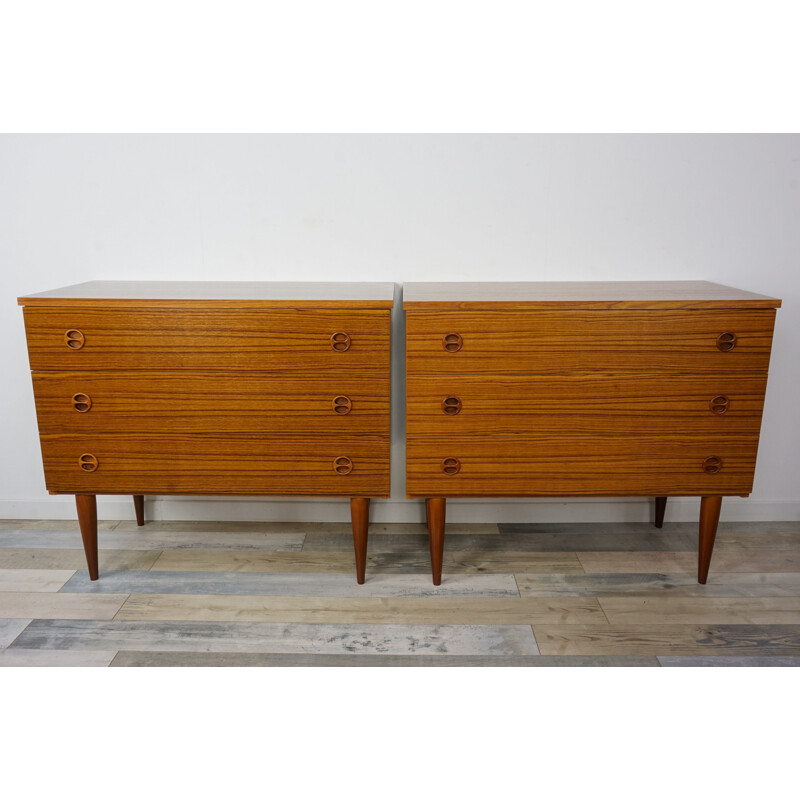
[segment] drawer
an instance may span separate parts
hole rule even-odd
[[[275,309],[134,309],[54,308],[24,307],[30,365],[33,370],[152,370],[193,369],[292,372],[388,373],[390,353],[390,311],[370,311]]]
[[[407,493],[409,497],[501,496],[589,496],[746,494],[751,491],[758,444],[758,437],[724,436],[706,437],[536,436],[483,439],[476,437],[414,437],[407,440]],[[711,457],[719,459],[718,472],[704,472],[704,462]],[[445,467],[455,474],[445,474]]]
[[[710,375],[706,376],[628,373],[613,374],[529,375],[456,375],[450,376],[411,374],[407,377],[407,432],[409,436],[475,436],[555,434],[580,435],[672,434],[713,435],[759,435],[767,375]]]
[[[666,371],[674,373],[761,373],[768,369],[775,310],[720,310],[706,311],[650,311],[628,310],[579,311],[452,311],[436,312],[408,311],[406,315],[407,341],[407,369],[408,373],[442,374],[489,373],[493,374],[646,371]]]
[[[114,372],[36,372],[32,374],[39,428],[41,434],[70,433],[144,433],[157,434],[180,433],[223,433],[261,435],[315,435],[366,434],[390,436],[390,382],[388,374],[369,377],[322,373],[302,375],[267,375],[249,372],[229,372],[225,373],[124,371]]]
[[[47,488],[55,493],[176,494],[389,496],[389,438],[360,436],[315,437],[303,434],[290,437],[265,437],[218,435],[106,435],[55,434],[40,436]],[[350,459],[346,462],[333,463],[338,459]]]

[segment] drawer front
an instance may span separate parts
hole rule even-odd
[[[407,378],[407,432],[409,436],[476,436],[553,434],[582,435],[671,434],[714,435],[759,435],[767,375],[656,375],[621,373],[615,374],[531,375],[470,375],[436,376],[409,374]]]
[[[476,437],[409,437],[407,444],[407,492],[409,497],[454,496],[587,496],[747,494],[751,491],[758,444],[757,437],[647,437],[643,436],[563,437],[532,436],[483,440]]]
[[[361,376],[319,374],[278,376],[255,373],[131,372],[88,372],[33,372],[33,382],[40,434],[53,434],[63,432],[101,434],[224,433],[262,435],[390,435],[389,375]]]
[[[47,489],[58,493],[179,494],[389,496],[389,438],[354,436],[316,437],[305,435],[261,438],[252,436],[206,435],[92,435],[67,434],[40,436]]]
[[[683,373],[754,373],[767,372],[775,313],[774,309],[757,310],[667,311],[609,310],[597,311],[483,311],[406,312],[408,373],[440,374],[487,373],[492,374],[645,371],[665,371]]]
[[[390,352],[390,311],[372,311],[271,309],[134,309],[44,308],[24,307],[30,365],[33,370],[124,370],[193,369],[291,372],[302,373],[320,370],[328,372],[388,373]]]

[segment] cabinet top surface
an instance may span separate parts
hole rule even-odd
[[[779,308],[782,301],[766,296],[705,281],[610,281],[606,282],[452,282],[406,283],[403,287],[403,306],[412,309],[508,309],[534,307],[560,309],[631,308],[691,309],[745,307],[750,308]]]
[[[328,307],[391,308],[393,304],[394,283],[326,282],[312,282],[134,281],[92,281],[17,298],[20,306],[164,306],[295,307],[323,308]]]

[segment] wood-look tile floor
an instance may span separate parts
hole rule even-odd
[[[707,586],[696,584],[696,524],[675,523],[658,530],[646,524],[592,524],[448,525],[442,586],[431,585],[426,527],[412,524],[371,524],[366,585],[356,585],[350,527],[344,524],[150,522],[140,529],[131,521],[100,524],[100,581],[89,581],[77,525],[66,521],[0,521],[0,666],[800,666],[800,522],[721,523]]]

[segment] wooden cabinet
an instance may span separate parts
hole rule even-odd
[[[390,495],[390,329],[394,284],[92,282],[18,299],[23,306],[46,483],[50,493],[75,493],[91,578],[97,579],[96,494],[133,494],[138,518],[143,524],[143,494],[297,495],[351,497],[358,582],[364,583],[369,498]]]
[[[668,495],[701,495],[699,581],[706,582],[722,495],[748,495],[752,488],[774,321],[779,300],[701,281],[682,282],[576,283],[413,283],[404,285],[407,351],[407,496],[426,498],[434,583],[440,583],[447,497],[650,495],[656,497],[656,523],[660,528]]]

